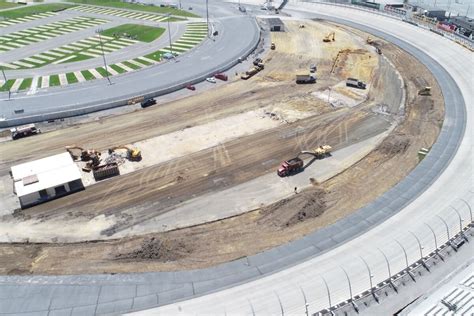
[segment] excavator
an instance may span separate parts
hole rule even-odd
[[[93,149],[87,150],[83,149],[83,148],[76,145],[71,145],[73,146],[67,146],[65,147],[73,159],[73,160],[77,160],[79,159],[82,161],[87,161],[86,166],[82,168],[84,171],[88,172],[100,165],[101,159],[100,160],[101,153],[98,151]],[[80,153],[75,155],[74,150],[76,150],[80,151]]]
[[[329,33],[323,38],[323,42],[328,42],[335,41],[335,32],[331,32]]]
[[[369,36],[368,35],[366,42],[366,43],[370,45],[374,44],[374,40]]]
[[[127,146],[123,145],[121,145],[109,149],[107,153],[111,154],[117,150],[122,149],[122,150],[126,150],[127,155],[127,159],[131,161],[140,161],[142,158],[141,152],[139,149],[135,148],[131,148]]]

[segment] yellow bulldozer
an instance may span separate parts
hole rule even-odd
[[[140,161],[142,158],[141,152],[140,150],[136,148],[132,148],[124,145],[120,145],[109,149],[108,151],[109,155],[118,150],[125,150],[127,154],[127,156],[126,158],[131,161]]]
[[[431,96],[431,87],[428,86],[424,88],[419,90],[418,93],[418,95],[429,96]]]
[[[329,33],[323,38],[323,42],[328,42],[335,41],[335,32],[331,32]]]

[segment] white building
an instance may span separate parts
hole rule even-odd
[[[10,169],[14,183],[14,191],[18,197],[22,208],[41,203],[85,188],[82,183],[80,170],[71,157],[69,153],[60,154],[29,162],[14,166]]]

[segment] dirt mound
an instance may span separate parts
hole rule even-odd
[[[324,213],[327,207],[325,197],[326,191],[320,188],[316,188],[297,194],[291,198],[281,200],[265,208],[261,212],[261,217],[258,222],[260,224],[266,224],[270,223],[275,226],[284,227],[288,227],[304,221],[308,219],[317,217]]]
[[[378,152],[383,154],[386,155],[393,155],[405,153],[410,144],[410,140],[408,136],[404,134],[394,134],[388,136],[377,149]]]
[[[187,248],[186,244],[184,242],[176,240],[160,239],[153,237],[144,240],[139,248],[130,252],[117,254],[115,258],[118,259],[130,259],[151,260],[155,260],[163,262],[175,261],[182,258],[191,253],[191,250]]]

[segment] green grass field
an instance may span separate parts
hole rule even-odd
[[[171,8],[169,7],[151,6],[130,3],[120,2],[120,0],[67,0],[65,1],[81,4],[86,4],[93,5],[110,7],[126,9],[140,11],[157,13],[166,14],[168,13],[172,15],[187,17],[199,17],[193,13],[182,10]]]
[[[15,81],[15,79],[9,79],[11,80],[7,80],[5,84],[0,88],[0,91],[9,91],[9,90],[13,85]]]
[[[75,75],[73,74],[75,73],[66,73],[66,77],[67,81],[69,84],[75,83],[79,82],[78,81]]]
[[[19,5],[15,3],[7,2],[4,0],[0,0],[0,9],[6,9],[19,6]]]
[[[24,79],[19,88],[19,90],[24,90],[30,88],[32,82],[32,78],[28,78]]]
[[[114,70],[120,74],[125,73],[126,71],[118,66],[116,65],[109,65],[111,66],[107,66]]]
[[[131,24],[124,24],[119,26],[105,30],[101,33],[105,36],[109,36],[113,37],[115,35],[119,37],[126,35],[128,37],[144,42],[152,42],[163,34],[165,30],[164,28],[152,27],[143,25]]]
[[[99,72],[103,77],[112,76],[109,72],[106,71],[104,67],[99,67],[95,69],[98,71],[96,72]]]
[[[76,5],[56,3],[52,3],[50,4],[45,4],[30,6],[23,7],[18,9],[0,12],[0,17],[9,18],[18,18],[30,15],[41,13],[61,10],[75,6]]]
[[[49,86],[59,86],[60,84],[59,76],[57,75],[51,75],[49,79]]]
[[[92,80],[96,78],[89,72],[91,71],[86,70],[85,70],[81,71],[81,72],[86,80]]]

